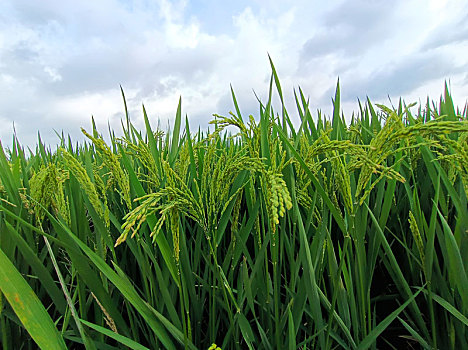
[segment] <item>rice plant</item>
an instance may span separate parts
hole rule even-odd
[[[88,141],[78,145],[63,136],[54,151],[39,139],[36,149],[26,151],[14,136],[12,148],[0,148],[0,340],[4,349],[63,349],[67,348],[104,349],[374,349],[381,348],[468,349],[468,111],[455,109],[447,87],[441,100],[417,107],[400,101],[397,109],[364,102],[349,124],[340,111],[340,88],[337,84],[333,116],[313,115],[302,89],[294,92],[300,124],[295,126],[283,104],[275,113],[272,100],[275,93],[285,101],[273,62],[268,101],[259,103],[259,116],[243,116],[232,90],[234,110],[228,116],[214,115],[211,130],[192,132],[187,118],[183,129],[180,100],[172,131],[154,130],[144,108],[145,131],[135,129],[127,112],[120,139],[111,132],[109,145],[96,128],[83,132]]]

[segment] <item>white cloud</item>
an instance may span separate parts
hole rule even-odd
[[[379,99],[400,94],[413,98],[438,97],[442,91],[445,78],[451,80],[456,103],[464,104],[468,91],[467,71],[468,59],[467,25],[468,5],[462,0],[431,1],[428,6],[424,0],[394,2],[391,8],[387,1],[333,1],[321,4],[304,1],[240,1],[222,5],[214,0],[194,1],[124,1],[110,0],[91,2],[46,1],[6,0],[0,6],[0,121],[11,127],[14,120],[20,139],[27,144],[35,144],[37,129],[46,141],[54,145],[57,141],[53,128],[80,138],[79,126],[90,126],[90,116],[94,115],[98,125],[105,134],[108,122],[117,129],[123,113],[119,84],[124,87],[131,116],[136,125],[142,127],[141,104],[144,103],[155,125],[159,118],[162,127],[175,116],[178,99],[182,96],[184,114],[188,114],[192,129],[199,125],[205,128],[213,113],[225,114],[233,109],[229,87],[231,82],[243,113],[258,113],[258,104],[252,90],[263,100],[267,98],[270,70],[267,53],[271,55],[279,74],[288,109],[294,112],[293,89],[299,85],[310,99],[311,109],[322,108],[329,114],[336,81],[339,75],[346,111],[359,96],[372,95]],[[12,128],[2,128],[1,139],[9,138]]]
[[[57,82],[62,80],[62,76],[58,73],[56,69],[48,66],[47,66],[45,67],[44,68],[44,72],[48,74],[53,82]]]

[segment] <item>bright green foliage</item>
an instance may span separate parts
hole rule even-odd
[[[234,112],[227,117],[215,115],[212,132],[191,133],[188,123],[182,128],[180,100],[172,132],[154,131],[144,108],[145,134],[136,130],[128,116],[120,139],[111,134],[109,145],[96,130],[84,133],[90,142],[75,146],[63,139],[55,152],[45,147],[39,139],[37,150],[27,156],[16,138],[11,149],[0,149],[0,255],[4,262],[0,292],[0,341],[4,349],[47,347],[45,333],[50,334],[50,348],[131,349],[338,349],[397,348],[468,349],[468,111],[456,112],[447,89],[438,106],[427,103],[414,113],[402,101],[395,110],[365,102],[348,126],[340,110],[340,89],[337,85],[332,120],[312,114],[301,89],[295,95],[300,123],[296,128],[283,104],[275,115],[272,102],[275,87],[281,102],[284,96],[273,63],[269,97],[256,116],[242,116],[233,91]]]

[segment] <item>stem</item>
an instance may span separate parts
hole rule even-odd
[[[215,269],[217,273],[220,284],[221,283],[223,294],[224,299],[228,313],[230,324],[234,324],[234,320],[230,306],[229,300],[227,296],[226,289],[221,273],[221,266],[218,264],[215,250],[214,249],[211,240],[207,234],[208,244],[209,242],[210,251],[214,261],[214,263],[216,267]],[[213,294],[213,305],[215,301],[214,293]],[[215,287],[213,283],[213,285],[213,290]]]
[[[345,259],[348,249],[349,242],[351,241],[351,237],[346,234],[343,249],[343,255],[340,260],[340,262],[337,273],[336,272],[335,288],[333,293],[332,302],[330,310],[330,316],[327,327],[326,340],[326,344],[325,349],[328,349],[329,347],[330,334],[332,322],[334,318],[334,312],[337,300],[338,294],[338,290],[339,282],[341,277],[341,273],[344,263],[346,259]]]
[[[178,275],[179,285],[179,298],[181,306],[181,310],[182,320],[184,335],[184,346],[187,350],[188,346],[188,336],[187,325],[185,315],[185,306],[183,289],[181,276],[180,269],[180,265],[178,261],[176,261],[177,277]]]
[[[279,233],[272,232],[272,254],[273,276],[273,280],[274,288],[273,292],[274,296],[274,301],[275,323],[275,338],[277,346],[276,346],[278,350],[281,350],[281,332],[280,325],[279,302],[279,286],[277,266],[278,264],[278,242],[276,242]]]

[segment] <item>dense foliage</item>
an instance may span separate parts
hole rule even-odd
[[[135,129],[127,114],[121,139],[111,134],[111,144],[106,144],[97,130],[83,131],[90,142],[75,146],[64,137],[54,152],[39,142],[35,151],[26,154],[16,138],[11,149],[0,148],[0,339],[4,349],[124,348],[215,349],[215,342],[221,349],[360,349],[390,347],[454,349],[468,349],[468,111],[455,111],[448,89],[438,104],[425,104],[414,112],[401,101],[397,109],[365,103],[348,126],[340,112],[340,92],[337,86],[332,119],[312,115],[301,89],[295,97],[302,125],[294,127],[283,105],[277,115],[272,108],[273,91],[284,100],[273,64],[269,100],[260,106],[258,118],[242,116],[233,93],[235,112],[227,116],[214,116],[212,132],[191,133],[187,120],[183,129],[180,102],[172,132],[153,131],[144,110],[145,134]]]

